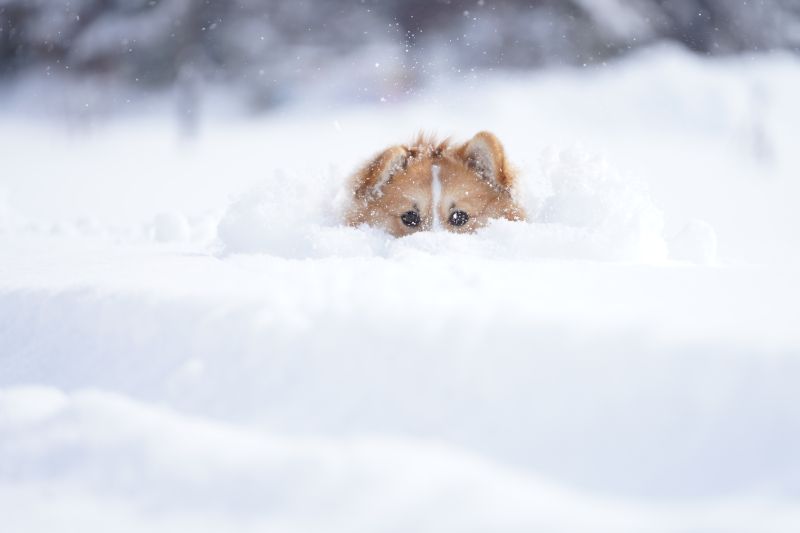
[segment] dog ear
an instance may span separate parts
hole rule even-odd
[[[363,198],[372,198],[379,197],[383,188],[391,179],[396,174],[400,171],[406,168],[408,160],[408,153],[407,149],[401,146],[394,146],[384,151],[377,156],[360,171],[356,176],[356,181],[354,190],[356,195]]]
[[[503,188],[509,188],[512,184],[512,177],[506,166],[504,150],[501,143],[494,134],[482,130],[458,150],[458,154],[468,167],[490,183]]]

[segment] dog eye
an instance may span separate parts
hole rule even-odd
[[[454,226],[462,226],[468,222],[469,216],[465,211],[457,210],[452,212],[449,218],[449,223]]]
[[[403,224],[409,227],[417,227],[420,223],[420,218],[419,214],[415,211],[411,210],[401,215],[401,220]]]

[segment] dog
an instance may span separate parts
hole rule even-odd
[[[458,233],[468,233],[486,225],[490,219],[525,220],[526,216],[524,209],[517,201],[517,176],[507,160],[502,144],[493,133],[482,131],[465,143],[453,145],[449,140],[438,141],[434,138],[420,134],[409,144],[391,146],[378,154],[352,176],[348,186],[353,199],[345,213],[345,223],[352,226],[364,224],[383,229],[397,238],[418,232],[443,229]]]

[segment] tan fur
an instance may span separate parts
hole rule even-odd
[[[419,231],[431,230],[433,223],[433,209],[437,209],[443,228],[455,232],[471,232],[485,225],[491,218],[504,218],[510,220],[525,220],[525,212],[515,199],[516,176],[506,159],[502,145],[494,135],[488,132],[480,132],[463,145],[453,146],[449,140],[439,141],[432,137],[420,134],[410,144],[393,146],[377,155],[351,178],[352,201],[344,220],[350,225],[366,224],[381,228],[398,237]],[[439,206],[433,206],[433,166],[438,166],[441,191]],[[469,216],[467,223],[459,227],[448,223],[453,211],[465,211]],[[406,226],[400,217],[411,210],[419,213],[420,223],[415,227]]]

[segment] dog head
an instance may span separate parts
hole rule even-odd
[[[502,145],[494,135],[488,132],[480,132],[463,145],[453,146],[447,141],[440,142],[420,136],[412,144],[394,146],[385,150],[354,175],[351,183],[353,200],[346,217],[347,224],[355,225],[366,224],[382,228],[397,237],[420,231],[443,229],[455,232],[470,232],[485,225],[491,218],[503,218],[511,220],[524,220],[525,212],[515,200],[516,177],[507,162]]]

